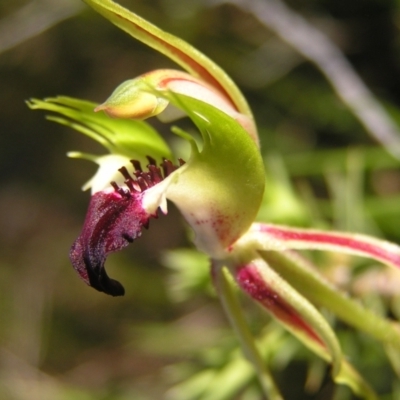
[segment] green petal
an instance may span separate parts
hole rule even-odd
[[[102,113],[96,113],[93,111],[97,104],[87,101],[65,97],[57,97],[43,100],[33,99],[27,103],[31,109],[40,109],[53,112],[62,116],[49,116],[48,119],[71,127],[93,139],[105,147],[110,153],[124,156],[130,159],[134,158],[146,163],[146,156],[150,156],[157,159],[166,158],[171,159],[171,153],[166,143],[154,129],[145,122],[141,121],[111,119]]]

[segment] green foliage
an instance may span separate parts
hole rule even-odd
[[[235,350],[235,340],[212,295],[206,259],[187,246],[180,219],[173,214],[150,223],[158,227],[144,234],[138,246],[110,260],[110,268],[125,279],[130,290],[125,299],[110,301],[78,283],[65,254],[79,228],[88,197],[75,190],[90,174],[78,164],[65,161],[59,155],[71,148],[81,148],[96,153],[99,149],[80,136],[64,135],[64,129],[43,123],[40,116],[24,110],[23,101],[32,96],[63,93],[101,101],[118,82],[169,62],[123,36],[91,13],[87,12],[2,55],[0,67],[2,82],[0,117],[2,124],[0,155],[3,164],[0,203],[1,346],[0,397],[12,400],[55,399],[109,400],[173,398],[210,400],[210,387],[216,399],[259,399],[259,388],[253,373]],[[400,243],[400,178],[398,162],[372,141],[340,102],[318,73],[300,60],[293,70],[289,69],[273,84],[254,84],[243,87],[259,122],[267,168],[267,190],[260,213],[262,219],[295,225],[331,227],[377,233]],[[336,33],[340,34],[361,74],[390,105],[391,111],[396,110],[400,96],[398,87],[399,31],[393,23],[398,13],[398,3],[385,7],[368,2],[369,9],[380,8],[365,18],[363,11],[344,2],[323,1],[315,14],[315,3],[302,1],[302,11],[312,16],[325,15]],[[206,9],[196,5],[193,12],[182,15],[170,7],[183,5],[169,1],[135,2],[138,13],[159,19],[158,23],[186,34],[236,78],[234,71],[249,60],[260,44],[271,40],[271,36],[250,17],[228,6]],[[341,388],[333,390],[326,366],[244,300],[250,322],[266,361],[282,385],[287,399],[316,398],[344,400],[353,396]],[[330,281],[383,315],[399,318],[400,301],[398,277],[368,261],[363,263],[349,256],[314,255],[322,272]],[[331,317],[332,323],[352,361],[384,399],[395,399],[400,394],[398,358],[392,349],[386,349],[392,356],[393,370],[388,363],[384,349],[374,341]],[[348,160],[353,147],[362,160],[355,168]],[[364,30],[371,38],[368,44],[359,32]],[[268,57],[285,57],[283,52]],[[1,5],[1,11],[8,12],[7,5]],[[183,121],[183,130],[192,129]]]

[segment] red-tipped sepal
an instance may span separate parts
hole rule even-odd
[[[238,283],[243,290],[255,300],[261,304],[265,308],[284,325],[289,326],[294,330],[302,332],[317,343],[323,346],[323,342],[312,326],[305,321],[293,307],[289,304],[266,282],[262,278],[256,267],[249,265],[238,270],[236,277]]]
[[[261,258],[256,258],[250,262],[235,268],[234,275],[235,279],[240,287],[251,297],[266,309],[274,318],[299,339],[304,344],[321,357],[332,364],[332,372],[334,377],[338,374],[341,366],[342,358],[340,346],[336,337],[332,329],[316,308],[286,282]]]

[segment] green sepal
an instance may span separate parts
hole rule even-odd
[[[245,98],[231,78],[226,74],[224,70],[202,53],[185,41],[175,36],[164,31],[132,12],[110,0],[83,0],[90,6],[118,27],[145,44],[170,58],[192,75],[202,79],[210,84],[222,93],[224,93],[230,98],[237,108],[239,112],[252,118],[252,114]]]

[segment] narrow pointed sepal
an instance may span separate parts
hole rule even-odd
[[[340,371],[342,360],[341,348],[335,334],[329,325],[316,308],[287,283],[261,258],[255,258],[250,262],[235,268],[234,276],[238,284],[249,296],[255,300],[279,322],[294,335],[305,345],[321,357],[332,364],[332,374],[334,378]]]
[[[254,243],[257,250],[275,250],[279,251],[290,250],[319,250],[337,252],[374,259],[382,263],[396,268],[400,268],[400,247],[395,244],[368,236],[360,234],[355,234],[288,227],[279,225],[270,224],[254,223],[249,232],[248,238],[243,240],[249,240]]]
[[[109,278],[105,270],[104,265],[107,255],[120,250],[141,236],[142,227],[147,226],[152,215],[146,212],[142,207],[142,193],[134,193],[120,189],[119,191],[107,192],[103,191],[95,193],[91,199],[83,228],[81,233],[74,243],[70,251],[70,259],[74,268],[86,283],[97,290],[113,296],[121,296],[125,293],[123,286],[117,281]]]

